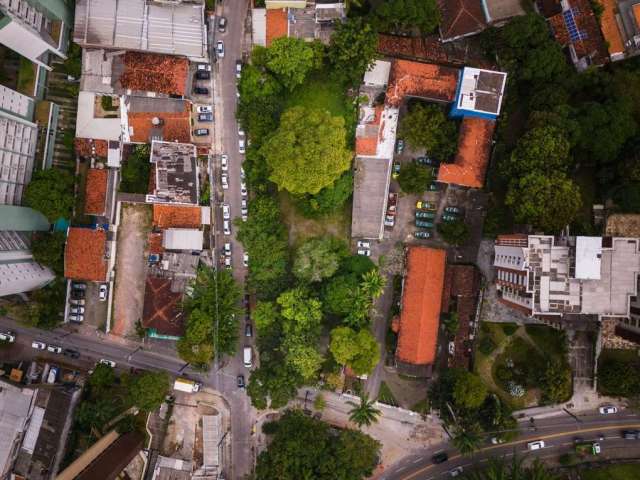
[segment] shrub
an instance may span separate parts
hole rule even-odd
[[[502,325],[502,329],[506,336],[511,336],[517,331],[519,327],[517,324],[509,323],[505,323],[503,324]]]
[[[481,353],[488,356],[489,355],[493,352],[496,347],[496,345],[494,341],[490,338],[491,337],[485,336],[480,340],[478,348]]]

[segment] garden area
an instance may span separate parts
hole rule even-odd
[[[606,349],[601,352],[598,361],[598,379],[597,386],[600,394],[611,396],[616,396],[633,397],[640,394],[640,358],[637,350],[622,350]],[[627,374],[621,376],[620,372],[626,372]]]
[[[640,478],[640,464],[622,464],[618,465],[613,465],[590,469],[584,469],[580,471],[580,478],[583,480],[635,480]]]
[[[475,369],[490,390],[497,394],[514,409],[561,402],[569,399],[572,392],[571,372],[566,356],[566,341],[563,333],[544,325],[532,325],[520,326],[508,323],[503,324],[482,322],[475,363]]]

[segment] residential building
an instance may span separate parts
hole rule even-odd
[[[446,250],[412,246],[407,249],[406,258],[406,268],[402,291],[401,309],[399,321],[394,321],[394,328],[398,334],[398,339],[395,359],[398,372],[405,375],[420,377],[430,377],[436,358],[439,324],[442,305],[446,258]]]
[[[109,178],[108,170],[104,169],[91,168],[87,173],[85,188],[85,195],[84,214],[97,217],[104,217],[106,212]]]
[[[207,47],[207,36],[204,18],[204,2],[193,0],[186,0],[178,2],[165,2],[150,0],[76,0],[75,23],[73,40],[84,48],[100,48],[108,50],[128,50],[182,56],[195,61],[204,61],[208,58]]]
[[[37,263],[34,259],[30,249],[31,239],[34,232],[43,231],[48,231],[50,227],[48,220],[40,213],[27,207],[0,205],[0,297],[9,295],[18,294],[38,289],[52,281],[55,277],[54,273],[48,268]]]
[[[73,2],[66,0],[0,0],[0,44],[5,45],[36,64],[50,71],[49,56],[54,55],[65,60],[68,47],[71,28]]]
[[[0,205],[20,205],[26,185],[30,182],[34,166],[38,131],[37,126],[33,121],[33,117],[35,105],[33,99],[8,88],[0,85]]]
[[[153,203],[153,226],[161,230],[169,228],[198,228],[202,225],[206,225],[210,223],[209,219],[210,211],[210,207],[204,207],[181,205]]]
[[[441,13],[440,36],[443,42],[450,42],[478,34],[489,26],[500,26],[507,22],[515,16],[524,15],[526,11],[518,0],[438,0],[438,5]]]
[[[155,183],[153,193],[147,196],[147,203],[170,203],[199,205],[199,181],[196,151],[196,147],[191,144],[167,142],[153,140],[151,146],[150,162],[155,166]]]
[[[96,229],[77,227],[70,227],[68,232],[64,258],[64,270],[66,278],[79,281],[99,282],[103,282],[107,281],[109,247],[107,240],[107,232],[101,229]]]
[[[611,61],[616,61],[636,55],[640,52],[640,1],[636,0],[603,0],[601,3],[604,10],[600,17],[600,25],[606,44]]]
[[[184,144],[191,142],[191,116],[190,103],[183,100],[167,98],[151,98],[130,96],[125,100],[129,141],[136,143],[151,143],[155,141],[176,142]]]
[[[20,450],[21,445],[29,426],[35,407],[36,390],[19,387],[4,381],[0,381],[0,478],[8,478],[11,470]]]
[[[607,317],[627,318],[630,314],[631,298],[637,296],[638,275],[640,271],[640,239],[617,237],[588,237],[584,236],[561,238],[545,235],[506,235],[498,237],[495,248],[496,285],[500,297],[500,301],[529,315],[539,317],[557,323],[567,314],[585,314],[596,315],[600,318]]]
[[[455,101],[452,106],[450,116],[466,118],[470,117],[491,120],[496,120],[500,113],[506,84],[507,73],[470,67],[464,67],[458,77],[458,81]]]
[[[180,307],[183,297],[184,291],[172,291],[172,279],[152,276],[147,276],[146,280],[144,298],[142,322],[142,326],[147,330],[147,334],[153,338],[159,338],[173,340],[179,339],[184,333],[184,316]]]

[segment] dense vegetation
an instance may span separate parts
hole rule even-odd
[[[121,174],[120,190],[124,192],[130,193],[147,194],[149,187],[149,177],[151,169],[151,165],[149,160],[150,156],[150,146],[147,144],[136,145],[123,163]]]
[[[48,169],[34,172],[31,182],[26,187],[23,199],[23,204],[43,213],[48,219],[52,223],[61,218],[69,218],[74,204],[74,177],[68,171],[57,169]]]
[[[640,393],[640,359],[634,351],[614,350],[603,350],[598,361],[598,390],[602,395],[632,397],[637,397]]]

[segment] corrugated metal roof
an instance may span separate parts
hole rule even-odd
[[[195,250],[199,251],[203,249],[203,232],[195,229],[168,229],[164,231],[163,243],[163,247],[168,250]]]
[[[203,467],[213,467],[219,465],[219,458],[218,443],[220,439],[220,420],[218,415],[203,415],[202,419],[203,425]]]

